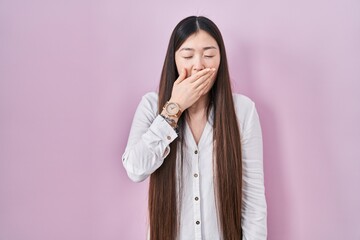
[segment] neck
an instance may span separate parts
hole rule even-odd
[[[206,94],[199,98],[197,102],[195,102],[192,106],[187,109],[188,113],[188,116],[191,118],[193,116],[201,114],[201,115],[205,113],[206,115],[206,112],[210,98],[209,94]]]

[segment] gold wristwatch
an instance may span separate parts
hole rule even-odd
[[[167,101],[163,108],[163,109],[167,115],[168,117],[172,117],[179,118],[182,112],[180,106],[176,103]]]

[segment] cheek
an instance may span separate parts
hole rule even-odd
[[[192,67],[185,64],[180,64],[176,66],[178,67],[177,68],[180,74],[181,70],[185,68],[186,70],[187,76],[185,77],[189,77],[193,74],[191,74],[192,70]]]
[[[208,59],[205,63],[205,67],[208,68],[213,68],[218,69],[220,64],[220,59]]]
[[[187,70],[187,74],[188,76],[191,69],[191,67],[187,65],[190,65],[185,62],[180,60],[178,60],[174,63],[176,63],[176,66],[179,74],[184,68]]]
[[[213,67],[217,69],[219,68],[220,62],[220,58],[217,58],[215,59],[211,62],[212,66]]]

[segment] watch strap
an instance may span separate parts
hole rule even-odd
[[[175,120],[168,117],[162,114],[160,114],[164,119],[173,129],[177,130],[177,126],[178,127],[176,122]]]

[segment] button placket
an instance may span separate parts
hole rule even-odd
[[[195,239],[202,239],[201,226],[201,208],[199,199],[200,193],[200,187],[199,168],[199,151],[200,150],[196,149],[193,152],[193,169],[194,173],[193,182],[193,196],[194,202],[193,200],[194,208],[194,219],[195,235]]]

